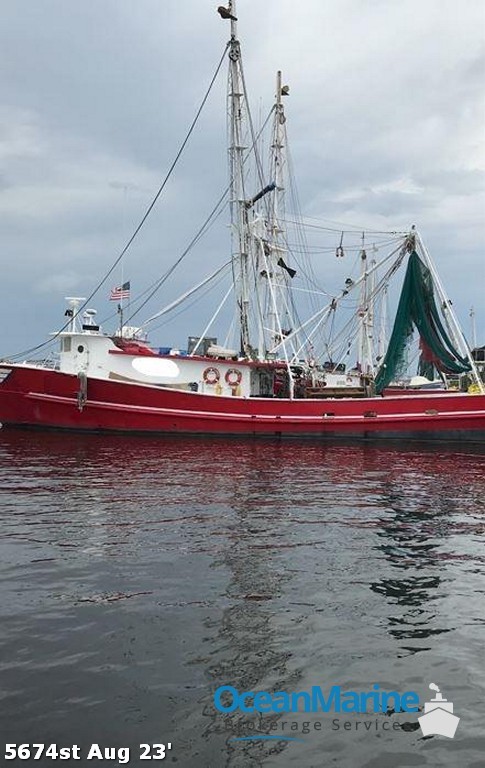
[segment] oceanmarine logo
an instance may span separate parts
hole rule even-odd
[[[421,729],[424,736],[433,735],[440,735],[450,738],[454,737],[460,718],[453,714],[453,703],[446,700],[442,695],[438,686],[432,683],[428,687],[436,692],[436,696],[428,702],[425,702],[425,714],[418,718]]]
[[[419,696],[415,691],[406,691],[402,693],[395,691],[388,692],[381,689],[379,684],[374,684],[371,691],[345,691],[338,685],[332,685],[327,695],[320,686],[312,686],[311,691],[288,692],[284,691],[268,692],[240,691],[229,684],[218,687],[214,694],[214,703],[217,710],[225,714],[239,710],[244,713],[288,713],[307,712],[366,713],[369,709],[375,713],[386,712],[391,707],[397,712],[418,712]]]

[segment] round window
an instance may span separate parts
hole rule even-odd
[[[77,351],[80,353],[84,352],[84,347],[83,345],[79,345],[77,348]]]

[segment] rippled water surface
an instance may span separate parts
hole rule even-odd
[[[138,743],[172,741],[173,747],[164,763],[186,766],[337,766],[344,768],[403,766],[484,766],[485,676],[485,454],[465,448],[389,447],[194,440],[153,440],[10,432],[0,433],[0,569],[1,726],[6,741],[132,747],[131,765],[138,765]],[[332,715],[287,715],[255,723],[251,716],[217,714],[212,697],[217,686],[228,683],[242,690],[308,690],[314,685],[367,691],[375,682],[388,690],[418,690],[422,701],[430,697],[429,682],[438,683],[461,719],[455,740],[422,737],[414,715],[380,714],[373,731],[332,730]],[[234,741],[272,722],[282,735],[283,721],[298,721],[298,741]],[[321,730],[302,734],[302,724],[321,720]],[[398,730],[382,730],[382,722],[399,723]],[[348,715],[353,724],[364,716]],[[95,765],[82,759],[72,765]]]

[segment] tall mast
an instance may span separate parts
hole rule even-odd
[[[244,357],[264,359],[269,349],[282,340],[284,330],[281,326],[281,318],[288,309],[287,292],[287,274],[295,273],[286,266],[282,257],[286,247],[279,218],[284,212],[284,187],[283,178],[285,167],[283,149],[285,145],[285,119],[282,98],[289,90],[281,85],[281,73],[278,72],[271,151],[270,184],[265,181],[247,98],[240,44],[237,35],[237,21],[235,0],[231,0],[226,7],[220,6],[218,10],[222,18],[231,20],[231,37],[229,42],[228,107],[228,135],[230,182],[230,198],[233,266],[240,328],[240,351]],[[250,179],[250,163],[246,163],[248,152],[254,153],[256,179]],[[265,212],[261,216],[257,211],[261,202],[270,193],[270,202],[265,202]],[[255,348],[251,333],[256,333],[259,337]]]
[[[275,189],[271,199],[267,225],[270,268],[268,280],[272,283],[271,287],[272,299],[269,309],[269,325],[272,336],[270,346],[274,345],[282,333],[281,323],[285,308],[287,288],[287,274],[279,263],[286,252],[286,243],[284,239],[284,232],[281,222],[285,215],[286,137],[286,119],[282,97],[288,93],[288,87],[283,91],[281,71],[277,71],[276,80],[276,92],[271,149],[271,158],[269,178],[275,183]]]
[[[246,109],[240,43],[237,36],[236,0],[229,0],[225,16],[220,11],[222,18],[230,18],[231,32],[229,47],[228,99],[228,121],[230,188],[231,231],[232,235],[232,253],[235,280],[239,283],[236,292],[240,323],[240,333],[241,355],[251,356],[249,325],[249,255],[248,212],[245,203],[244,153],[247,148],[245,144],[247,134],[246,125]]]
[[[473,306],[471,306],[469,315],[471,320],[471,340],[472,350],[476,349],[477,347],[476,323],[475,316],[475,310]]]
[[[358,358],[358,367],[363,374],[368,374],[368,331],[367,327],[368,319],[368,297],[367,264],[367,256],[365,248],[365,236],[362,232],[362,246],[360,254],[361,274],[361,282],[359,304],[359,325],[358,348],[357,354]]]
[[[375,375],[375,367],[374,363],[375,357],[375,299],[377,272],[374,268],[377,263],[373,258],[370,263],[371,269],[371,273],[368,279],[369,287],[366,318],[367,357],[367,363],[368,369],[366,373],[373,376]],[[375,251],[375,245],[372,250]]]

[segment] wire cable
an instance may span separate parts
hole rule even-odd
[[[138,235],[152,211],[172,174],[194,130],[203,109],[206,103],[224,61],[230,43],[227,43],[204,96],[186,135],[163,181],[142,218],[124,247],[109,269],[89,296],[79,308],[74,316],[69,318],[69,320],[55,333],[51,339],[14,355],[10,356],[10,359],[15,360],[40,349],[51,343],[57,338],[86,307],[104,284],[116,268]]]

